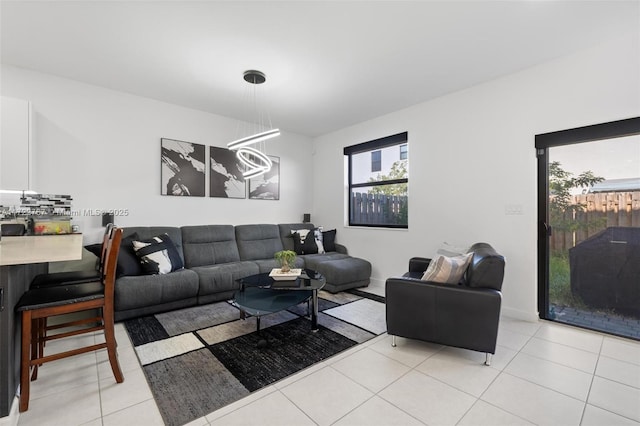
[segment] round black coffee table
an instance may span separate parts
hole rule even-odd
[[[318,331],[318,292],[325,284],[324,276],[317,272],[310,269],[302,269],[301,274],[293,279],[279,280],[272,278],[268,272],[253,275],[239,279],[240,289],[235,292],[233,302],[240,310],[243,317],[248,314],[257,318],[257,331],[260,332],[260,320],[261,316],[281,311],[310,300],[311,304],[311,331]]]

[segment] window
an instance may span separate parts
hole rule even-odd
[[[381,151],[377,150],[379,151],[375,151],[371,152],[371,171],[373,172],[377,172],[381,171]]]
[[[408,228],[408,132],[394,135],[343,148],[348,165],[349,217],[348,222],[350,226],[365,226],[395,228]]]
[[[408,157],[408,151],[407,149],[408,145],[406,144],[402,144],[404,145],[400,145],[400,160],[406,160]]]

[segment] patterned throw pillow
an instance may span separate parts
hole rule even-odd
[[[438,249],[436,253],[438,255],[442,255],[450,257],[458,256],[466,254],[469,252],[469,246],[464,247],[450,244],[444,241]]]
[[[301,229],[299,230],[292,230],[292,235],[294,242],[294,250],[298,255],[307,254],[313,254],[318,253],[318,246],[316,243],[313,232],[307,229]]]
[[[181,269],[185,266],[175,246],[167,233],[146,240],[141,241],[133,240],[133,247],[136,254],[140,260],[143,270],[148,274],[166,274],[173,271]]]
[[[316,244],[318,248],[318,253],[321,254],[325,253],[325,250],[323,242],[323,228],[324,227],[320,226],[318,227],[313,229]]]
[[[473,257],[473,253],[470,253],[458,256],[450,257],[439,255],[429,263],[429,265],[422,278],[422,280],[439,283],[450,284],[458,284],[460,281]]]

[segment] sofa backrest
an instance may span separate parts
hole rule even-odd
[[[240,258],[242,260],[251,260],[268,259],[273,258],[275,252],[283,250],[283,246],[280,236],[278,225],[272,224],[250,224],[248,225],[239,225],[235,226],[235,235]]]
[[[157,226],[145,227],[135,226],[137,227],[123,227],[123,239],[137,232],[139,240],[146,240],[165,233],[170,237],[182,259],[184,262],[183,243],[180,228],[176,227]]]
[[[470,287],[485,287],[497,290],[501,290],[504,274],[505,260],[503,256],[497,253],[493,247],[486,243],[477,243],[472,245],[469,251],[474,253],[471,263],[466,271],[465,278],[465,284]]]
[[[236,241],[234,227],[231,225],[202,225],[198,226],[185,226],[181,227],[185,266],[186,268],[218,264],[230,262],[239,261],[240,257]]]
[[[312,230],[315,228],[313,224],[309,223],[290,223],[288,224],[280,224],[278,225],[280,236],[284,250],[294,250],[294,242],[291,231],[303,229]]]

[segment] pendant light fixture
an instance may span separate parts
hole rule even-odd
[[[254,70],[248,70],[243,73],[243,78],[247,83],[251,84],[251,91],[249,103],[253,105],[255,121],[251,124],[252,128],[244,133],[250,135],[231,142],[227,144],[228,149],[235,151],[239,161],[246,166],[246,171],[242,174],[247,179],[259,176],[271,170],[272,162],[265,152],[264,142],[269,139],[276,137],[280,135],[279,129],[272,127],[271,121],[265,107],[261,113],[257,95],[257,86],[266,82],[266,75],[260,71]]]

